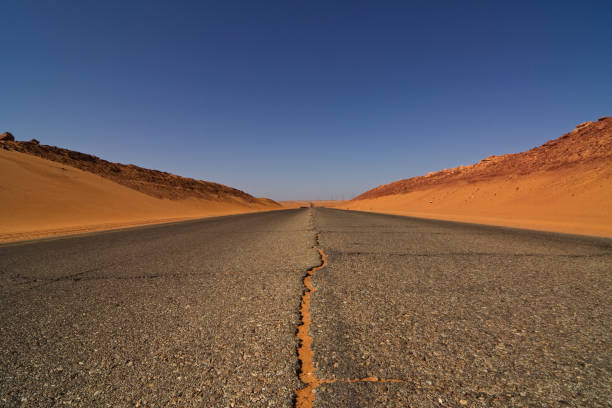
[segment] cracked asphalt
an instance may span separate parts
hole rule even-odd
[[[324,209],[319,209],[314,223],[320,234],[320,246],[328,256],[328,267],[315,275],[312,282],[317,290],[311,301],[313,347],[318,378],[335,379],[372,377],[400,379],[403,383],[338,383],[322,385],[316,392],[316,407],[491,407],[607,407],[612,406],[611,322],[612,318],[612,240],[381,215]]]
[[[116,407],[144,406],[151,407],[287,407],[293,404],[294,390],[299,387],[295,332],[299,321],[299,305],[304,271],[320,259],[311,248],[314,237],[310,212],[305,210],[250,214],[16,245],[0,246],[0,406],[17,407]]]
[[[314,274],[310,312],[316,377],[339,382],[320,384],[315,390],[314,407],[571,406],[607,407],[612,405],[611,321],[612,313],[612,240],[316,208],[223,217],[173,224],[0,246],[0,407],[82,407],[178,406],[217,407],[293,407],[296,390],[305,386],[299,380],[296,333],[305,272],[322,261],[313,246],[319,232],[319,247],[328,257],[328,265]],[[374,382],[373,377],[401,382]],[[345,382],[366,377],[369,382]]]

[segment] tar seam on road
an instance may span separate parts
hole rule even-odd
[[[397,383],[409,382],[402,379],[387,379],[375,377],[356,378],[348,379],[321,379],[316,376],[314,364],[314,354],[312,348],[313,339],[309,332],[312,321],[310,313],[310,300],[311,296],[316,290],[312,284],[311,280],[314,274],[327,266],[327,255],[320,247],[320,233],[316,233],[315,240],[315,244],[312,248],[318,251],[321,261],[320,265],[311,268],[307,270],[303,282],[305,290],[302,296],[300,308],[301,319],[301,323],[298,327],[296,338],[298,338],[298,358],[300,362],[300,367],[299,378],[305,385],[303,388],[296,390],[295,403],[296,408],[312,408],[314,403],[315,394],[315,390],[320,384],[343,383],[370,382],[386,383],[384,382]]]

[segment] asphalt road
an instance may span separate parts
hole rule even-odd
[[[313,361],[319,384],[315,389],[315,407],[566,406],[608,407],[612,405],[612,240],[315,208],[226,217],[75,237],[0,246],[0,406],[48,407],[59,406],[106,407],[123,406],[292,407],[300,383],[297,332],[306,271],[322,262],[315,244],[327,255],[327,266],[313,274],[310,308]]]

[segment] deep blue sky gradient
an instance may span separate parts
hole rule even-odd
[[[0,131],[9,130],[20,140],[30,139],[98,155],[103,158],[227,184],[256,195],[280,199],[313,199],[348,198],[377,185],[475,161],[489,155],[526,150],[571,130],[576,124],[612,113],[612,1],[499,2],[439,1],[391,2],[235,2],[35,1],[5,0],[0,3],[2,34],[0,41]]]

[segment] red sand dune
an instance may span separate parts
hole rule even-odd
[[[278,209],[282,208],[279,204],[269,199],[256,198],[239,190],[218,184],[185,178],[167,173],[105,161],[94,156],[55,147],[40,145],[36,142],[17,142],[6,140],[0,142],[0,242],[11,241],[74,233],[229,214]]]
[[[577,126],[573,131],[526,152],[489,157],[473,165],[454,168],[431,173],[424,176],[401,180],[377,187],[358,196],[353,200],[335,205],[341,208],[398,214],[537,229],[606,236],[612,236],[612,117],[604,117],[595,122],[587,122]]]
[[[95,174],[154,197],[172,199],[199,198],[223,201],[230,200],[237,200],[241,202],[258,203],[260,200],[240,190],[215,183],[183,177],[161,171],[148,169],[133,165],[109,162],[92,155],[47,145],[41,145],[37,140],[26,142],[0,141],[0,148],[11,151],[15,151],[37,156],[49,160],[64,164]],[[276,205],[272,200],[265,199],[267,204]]]

